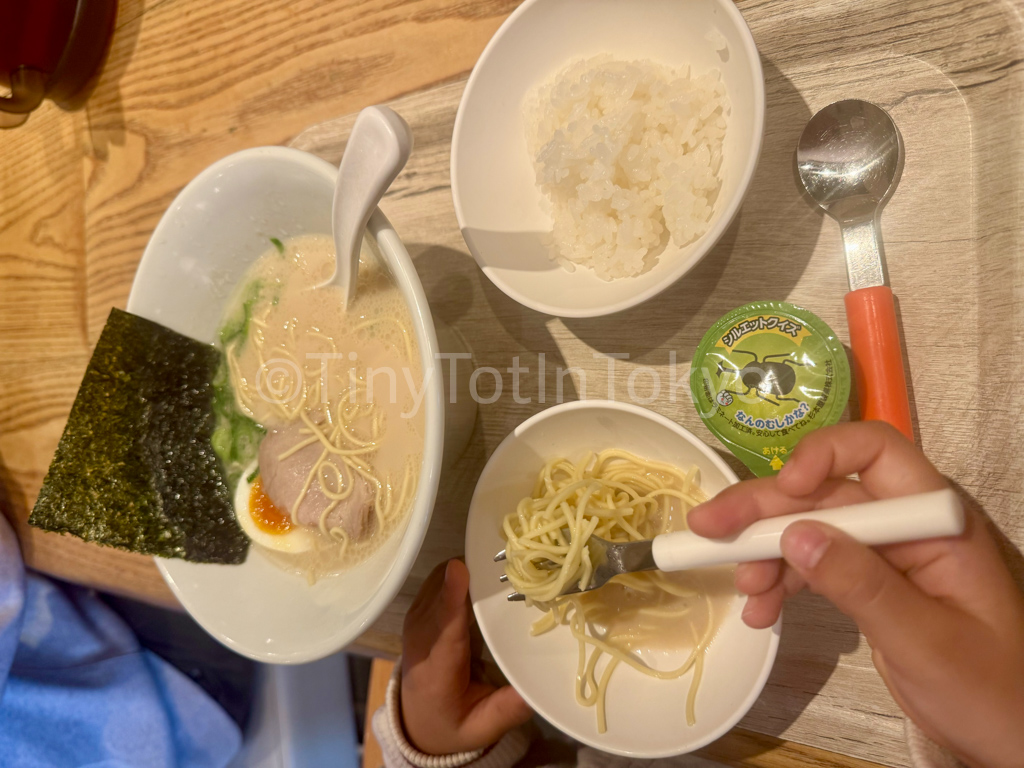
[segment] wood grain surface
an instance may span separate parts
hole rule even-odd
[[[530,370],[521,391],[536,392],[538,355],[546,355],[548,393],[555,392],[555,366],[581,368],[565,397],[627,397],[629,373],[644,365],[666,374],[674,351],[684,380],[690,355],[707,327],[725,311],[751,300],[774,298],[805,304],[845,337],[841,297],[847,288],[837,229],[802,199],[794,177],[793,148],[806,119],[837,98],[865,97],[890,110],[903,133],[908,155],[901,185],[882,217],[889,271],[899,303],[920,443],[970,500],[985,507],[1005,533],[1005,551],[1020,576],[1024,528],[1020,430],[1013,425],[1024,404],[1017,378],[1024,354],[1024,261],[1020,254],[1022,151],[1018,112],[1024,101],[1021,22],[1014,4],[960,0],[910,0],[897,6],[877,0],[762,0],[740,3],[761,51],[769,94],[763,158],[741,214],[713,252],[681,283],[642,307],[612,318],[562,321],[527,311],[492,286],[468,255],[455,221],[448,186],[448,143],[462,80],[515,1],[280,2],[268,0],[134,0],[122,3],[111,59],[86,112],[70,114],[45,106],[20,129],[0,134],[0,446],[0,506],[18,529],[27,563],[48,573],[157,602],[173,601],[151,561],[24,527],[91,351],[110,306],[124,306],[139,256],[162,212],[183,185],[211,161],[248,146],[290,142],[337,162],[351,119],[303,128],[390,98],[413,125],[418,145],[408,168],[382,205],[411,251],[436,318],[463,335],[477,364],[506,369],[517,355]],[[742,725],[772,738],[740,735],[711,749],[747,765],[838,765],[855,763],[797,762],[778,738],[893,766],[907,766],[900,714],[875,673],[865,643],[851,623],[819,599],[804,595],[787,608],[779,658],[766,691]],[[361,650],[392,656],[398,651],[402,615],[433,564],[460,551],[468,497],[488,455],[511,428],[546,405],[505,399],[481,408],[470,446],[444,477],[435,519],[414,570],[395,604],[357,644]],[[714,444],[682,391],[675,401],[663,396],[649,404]],[[753,755],[784,754],[783,763],[741,762]],[[629,354],[608,375],[609,353]]]

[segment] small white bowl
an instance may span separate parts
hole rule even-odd
[[[578,458],[587,452],[617,447],[650,459],[699,468],[702,488],[712,496],[738,480],[722,458],[683,428],[664,417],[634,405],[610,401],[591,400],[568,403],[544,410],[517,427],[495,450],[479,479],[469,510],[466,537],[466,560],[470,573],[471,601],[483,636],[501,671],[538,714],[573,738],[601,750],[637,758],[659,758],[693,751],[722,736],[744,716],[761,692],[774,663],[782,620],[771,629],[755,630],[744,625],[741,616],[743,602],[737,594],[730,602],[717,634],[707,652],[703,677],[696,699],[696,725],[687,726],[684,713],[691,675],[668,681],[653,679],[621,664],[613,674],[607,694],[607,733],[598,735],[594,709],[577,705],[574,694],[578,648],[568,629],[561,627],[537,637],[529,637],[530,624],[542,615],[537,609],[505,600],[510,588],[498,580],[504,568],[492,558],[505,544],[500,534],[501,520],[519,500],[531,493],[538,472],[546,460],[556,455]]]
[[[398,593],[418,553],[431,516],[441,467],[444,426],[444,409],[436,337],[429,307],[410,257],[385,216],[376,209],[367,227],[410,308],[425,377],[425,439],[419,486],[404,531],[396,531],[376,553],[353,569],[310,585],[301,577],[282,571],[252,548],[245,563],[237,566],[189,563],[183,560],[156,558],[157,566],[184,607],[212,635],[232,649],[255,660],[274,663],[302,663],[325,657],[351,642],[377,618]],[[213,164],[183,188],[161,219],[141,259],[126,309],[203,342],[213,343],[229,297],[249,265],[270,246],[269,238],[331,232],[331,210],[337,167],[307,153],[277,146],[240,151]]]
[[[614,313],[636,305],[666,289],[698,263],[722,236],[737,212],[754,173],[760,152],[764,122],[764,81],[759,55],[747,25],[731,0],[526,0],[503,24],[483,52],[467,83],[455,122],[451,159],[451,184],[456,216],[469,249],[488,278],[511,298],[537,311],[563,317],[591,317]],[[573,61],[605,53],[624,59],[647,59],[673,66],[690,64],[697,73],[720,69],[731,103],[722,169],[722,187],[707,233],[681,250],[670,243],[651,270],[638,276],[606,282],[583,266],[570,273],[552,261],[543,237],[552,230],[526,143],[522,102],[528,93]],[[729,45],[724,56],[707,37],[716,29]]]

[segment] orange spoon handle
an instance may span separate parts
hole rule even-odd
[[[910,440],[914,440],[902,355],[902,348],[892,292],[888,286],[875,286],[846,293],[845,302],[856,381],[862,420],[877,420],[886,421],[898,429]]]

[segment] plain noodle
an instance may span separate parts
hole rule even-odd
[[[705,590],[677,575],[655,571],[620,576],[600,590],[563,596],[562,592],[577,585],[583,590],[589,585],[595,569],[588,544],[591,535],[613,542],[644,540],[685,525],[685,513],[706,499],[698,484],[696,466],[685,473],[668,464],[647,460],[622,450],[607,450],[575,462],[561,456],[548,461],[540,472],[533,491],[503,521],[509,583],[546,613],[531,628],[534,636],[566,624],[577,641],[579,651],[575,695],[580,705],[596,707],[599,733],[606,730],[605,700],[612,671],[623,662],[643,674],[662,679],[676,679],[694,670],[686,705],[687,723],[695,723],[695,698],[703,670],[704,653],[714,634],[713,605]],[[694,646],[685,661],[675,669],[658,670],[645,663],[634,653],[643,649],[659,626],[667,624],[675,632],[688,626]],[[602,672],[597,671],[602,656],[608,656]]]

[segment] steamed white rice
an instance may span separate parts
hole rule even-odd
[[[528,98],[526,106],[527,137],[539,184],[549,200],[553,223],[553,255],[567,270],[586,265],[604,280],[638,275],[650,268],[668,239],[681,248],[705,233],[721,186],[720,171],[729,100],[717,69],[695,77],[685,68],[676,70],[648,61],[618,61],[607,55],[575,62]]]

